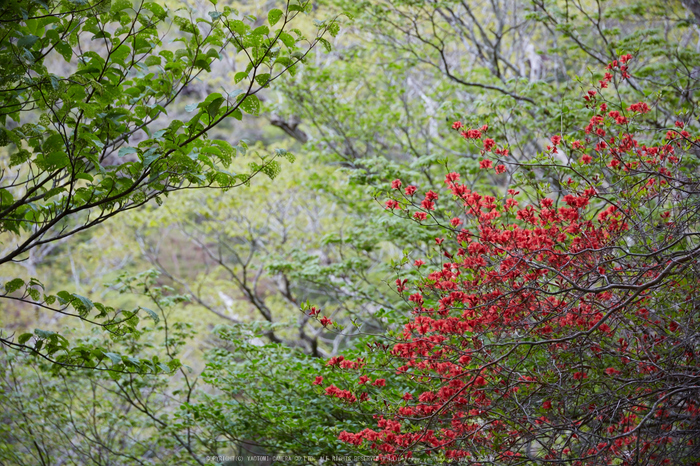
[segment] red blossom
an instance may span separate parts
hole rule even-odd
[[[385,202],[385,208],[390,210],[399,209],[401,208],[400,205],[397,200],[390,199]]]
[[[572,128],[570,149],[581,151],[567,164],[565,156],[547,164],[547,157],[530,161],[525,156],[513,164],[516,175],[521,167],[541,169],[553,182],[549,188],[540,177],[531,187],[529,180],[519,203],[517,185],[478,193],[456,173],[447,173],[440,207],[435,204],[439,193],[429,191],[423,201],[435,222],[424,230],[438,234],[430,263],[417,259],[413,265],[424,268],[396,281],[410,310],[390,343],[370,346],[383,354],[372,370],[380,377],[372,385],[388,387],[376,398],[363,405],[377,412],[373,426],[355,433],[341,432],[340,440],[376,452],[382,461],[401,463],[413,452],[438,454],[451,461],[485,458],[506,463],[528,453],[546,462],[564,462],[586,466],[613,464],[631,458],[643,464],[663,464],[664,455],[682,455],[693,430],[700,410],[695,402],[696,350],[689,336],[695,333],[697,260],[677,239],[698,226],[687,221],[688,211],[673,203],[678,199],[692,206],[685,189],[698,183],[697,173],[683,165],[686,150],[678,135],[693,141],[693,130],[678,125],[663,142],[650,130],[644,134],[645,146],[625,125],[651,109],[643,102],[630,105],[626,116],[602,102],[578,134]],[[630,57],[611,63],[602,83],[616,85],[611,72],[625,72]],[[349,403],[355,395],[334,386],[327,388],[328,395]],[[348,387],[371,383],[367,376],[345,380]],[[558,134],[551,137],[552,151],[564,142]],[[327,363],[353,370],[355,361]],[[484,129],[464,131],[465,137],[480,135]],[[596,170],[577,164],[592,164],[595,155]],[[425,220],[425,211],[412,216]],[[582,150],[595,147],[592,156]],[[357,393],[361,401],[370,397]]]
[[[460,175],[458,173],[450,172],[452,173],[448,173],[445,177],[445,183],[449,185],[451,183],[453,183],[459,180],[460,179]]]

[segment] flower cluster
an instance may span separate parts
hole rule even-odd
[[[376,409],[376,428],[340,433],[339,440],[376,453],[382,461],[401,461],[408,457],[438,455],[440,459],[506,464],[538,460],[583,465],[616,464],[668,464],[680,458],[700,457],[700,421],[697,316],[700,311],[700,252],[694,239],[700,223],[700,202],[695,194],[700,178],[683,160],[688,146],[699,142],[680,121],[666,141],[642,140],[630,131],[636,117],[651,111],[648,103],[640,102],[615,109],[604,103],[591,108],[594,113],[578,135],[552,135],[548,155],[565,148],[574,162],[567,166],[551,160],[556,185],[547,196],[523,186],[500,195],[477,192],[457,173],[446,174],[444,193],[434,188],[415,198],[416,188],[401,193],[402,181],[390,183],[400,215],[441,229],[434,246],[443,260],[416,260],[413,264],[421,279],[396,279],[396,288],[414,313],[397,333],[381,367],[392,367],[383,378],[370,377],[367,363],[346,366],[353,375],[344,391],[331,384],[325,393],[353,403],[359,398]],[[601,89],[614,82],[612,72],[628,77],[629,54],[610,64]],[[465,129],[460,121],[451,126],[468,139],[481,139],[487,128]],[[504,152],[494,139],[482,139],[484,152],[496,157]],[[591,90],[583,100],[600,102],[597,91]],[[369,397],[365,388],[381,389],[381,397]],[[484,157],[479,167],[490,170],[494,161]],[[342,355],[328,361],[328,365],[342,367]],[[514,173],[523,165],[506,161]],[[507,170],[499,163],[496,174]]]

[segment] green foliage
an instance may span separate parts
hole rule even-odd
[[[0,82],[0,120],[3,146],[9,148],[9,162],[0,186],[0,231],[8,247],[0,254],[0,265],[25,260],[30,250],[92,228],[119,214],[140,207],[154,199],[159,205],[170,193],[183,189],[215,187],[227,189],[249,183],[251,177],[261,172],[273,178],[282,170],[275,153],[258,157],[247,174],[228,171],[235,152],[230,142],[209,138],[209,132],[232,116],[241,120],[242,111],[256,116],[260,111],[259,91],[302,62],[324,33],[333,33],[332,21],[319,27],[314,41],[281,36],[298,14],[307,10],[307,2],[292,3],[286,12],[272,9],[269,18],[276,31],[264,26],[250,27],[254,19],[241,16],[232,7],[214,8],[206,19],[153,2],[37,2],[25,2],[5,2],[2,7],[0,59],[4,64]],[[39,297],[40,282],[29,285],[18,299],[59,313],[68,314],[117,333],[132,332],[138,324],[137,311],[119,311],[63,290],[55,296]],[[208,94],[201,102],[186,106],[191,116],[182,120],[168,118],[168,111],[187,88],[211,70],[225,52],[246,69],[238,89]],[[67,341],[39,338],[33,348],[37,352],[43,347],[48,356],[67,348]],[[94,351],[74,348],[65,364],[80,364],[81,356],[87,366],[96,366]],[[5,298],[25,284],[20,278],[7,283]],[[179,31],[169,44],[163,32],[176,26]]]
[[[393,290],[394,273],[410,278],[408,250],[437,262],[444,258],[429,252],[437,231],[405,223],[383,212],[383,187],[393,178],[412,179],[422,191],[441,185],[445,169],[466,175],[471,189],[503,195],[505,180],[479,168],[480,147],[449,135],[456,119],[475,129],[488,123],[490,135],[510,144],[512,161],[537,163],[547,143],[542,134],[573,134],[588,113],[581,100],[585,83],[602,79],[599,65],[628,52],[634,54],[631,85],[620,98],[656,102],[643,123],[654,130],[670,126],[677,117],[694,126],[697,116],[697,37],[681,5],[658,0],[602,2],[599,15],[592,4],[533,0],[471,6],[475,2],[375,1],[369,2],[323,1],[318,8],[327,18],[344,11],[356,19],[341,31],[337,21],[311,22],[312,8],[308,2],[271,3],[264,12],[220,1],[196,10],[166,2],[35,2],[3,2],[1,30],[0,139],[3,174],[0,189],[3,302],[50,314],[69,313],[73,318],[4,331],[2,339],[60,362],[112,370],[70,374],[43,364],[36,374],[29,369],[38,360],[9,352],[17,381],[4,381],[2,396],[13,394],[13,413],[28,412],[22,435],[0,444],[4,462],[32,465],[45,451],[68,452],[66,439],[41,429],[44,411],[54,426],[67,425],[75,433],[112,426],[115,441],[100,451],[124,451],[111,460],[126,465],[135,457],[159,464],[207,463],[206,456],[255,452],[322,456],[346,452],[336,438],[339,431],[357,431],[367,413],[346,411],[321,399],[311,383],[322,363],[317,360],[370,342],[374,367],[382,367],[385,350],[373,335],[397,329],[411,310]],[[534,166],[507,181],[523,184],[523,196],[539,196],[554,173]],[[298,308],[308,300],[339,325],[325,328]],[[129,401],[134,393],[153,394],[155,420]],[[64,411],[75,393],[91,393],[92,410]],[[167,357],[165,329],[181,332],[169,344],[183,353]],[[292,142],[262,124],[264,116],[299,142]],[[125,292],[115,298],[101,293],[102,280]],[[57,327],[80,320],[88,329],[72,332]],[[73,452],[76,463],[89,463],[87,448]],[[194,188],[215,187],[225,190],[243,185],[234,195]],[[152,298],[175,314],[168,320]],[[100,413],[101,427],[91,424],[91,412]],[[120,272],[155,268],[140,276]],[[188,337],[190,324],[200,332]]]

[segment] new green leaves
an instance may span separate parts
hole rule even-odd
[[[270,26],[274,26],[284,15],[284,14],[285,13],[278,9],[274,9],[269,11],[268,14],[268,21],[270,25]]]

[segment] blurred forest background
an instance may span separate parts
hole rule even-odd
[[[262,106],[258,114],[222,121],[209,135],[237,147],[232,169],[245,170],[256,155],[282,149],[294,155],[279,160],[279,172],[261,173],[236,189],[183,190],[123,213],[89,229],[36,247],[0,268],[0,281],[37,278],[50,294],[65,290],[115,308],[152,310],[157,319],[142,318],[137,335],[114,339],[84,323],[18,300],[2,299],[0,319],[4,339],[37,329],[59,332],[74,341],[99,341],[116,354],[179,361],[175,373],[141,375],[61,369],[31,354],[3,346],[0,353],[0,464],[84,465],[169,464],[215,464],[208,456],[257,453],[320,456],[350,454],[349,446],[336,440],[339,431],[363,426],[364,416],[343,411],[314,392],[311,383],[325,359],[365,343],[403,320],[411,308],[394,290],[395,264],[407,249],[426,250],[434,234],[384,213],[383,199],[374,199],[378,188],[396,178],[419,180],[422,191],[442,184],[445,168],[467,175],[473,188],[503,194],[504,180],[478,169],[478,151],[449,136],[455,119],[475,128],[485,124],[496,138],[511,145],[513,158],[526,159],[543,150],[549,134],[564,134],[581,120],[579,100],[590,84],[599,80],[606,64],[627,52],[635,56],[627,100],[654,102],[647,123],[650,128],[668,128],[679,116],[697,126],[700,71],[700,4],[691,0],[382,0],[363,1],[318,0],[293,25],[307,35],[315,35],[314,19],[336,18],[341,28],[326,47],[319,42],[293,75],[288,72],[258,94]],[[188,119],[188,107],[234,83],[241,64],[224,52],[200,78],[188,84],[168,110],[168,119]],[[272,8],[285,8],[284,2],[219,0],[218,9],[228,4],[259,26]],[[215,7],[208,1],[166,0],[168,6],[202,18]],[[308,316],[306,302],[323,310],[338,326],[326,329]],[[70,64],[57,55],[44,64],[55,75],[70,73]],[[0,147],[0,166],[9,167],[12,147]],[[1,232],[2,247],[10,247],[10,231]],[[319,461],[298,459],[300,465]]]

